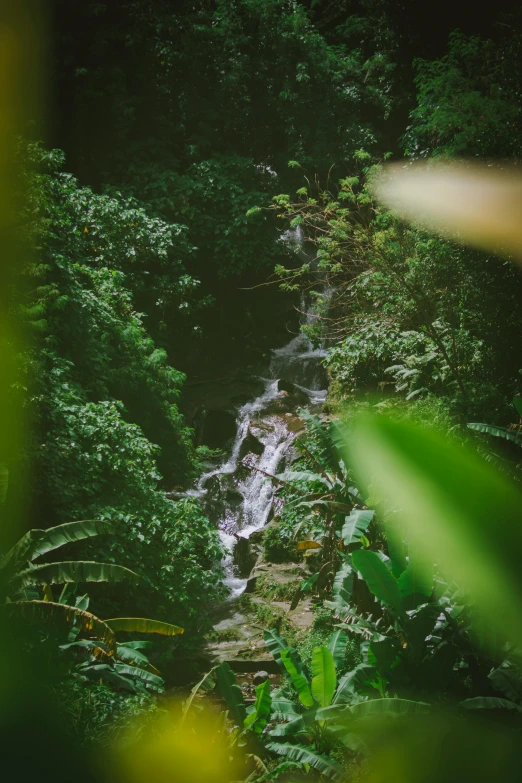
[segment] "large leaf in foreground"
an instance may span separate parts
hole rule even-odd
[[[492,466],[468,449],[450,442],[440,434],[404,421],[376,417],[360,420],[355,426],[355,436],[350,446],[352,463],[358,466],[363,482],[375,484],[382,497],[401,510],[400,515],[407,529],[407,540],[412,542],[425,557],[434,559],[445,578],[454,581],[471,597],[481,621],[479,629],[486,639],[498,644],[498,635],[522,647],[522,500],[519,490]]]
[[[136,583],[140,580],[139,576],[131,570],[119,565],[86,561],[65,561],[63,562],[42,564],[20,572],[11,582],[12,589],[16,591],[21,590],[31,585],[40,584],[62,584],[70,582],[115,582],[128,581]]]
[[[306,747],[299,745],[295,745],[288,743],[269,743],[266,747],[270,751],[276,754],[304,764],[308,764],[318,770],[321,774],[333,779],[341,779],[345,771],[338,763],[326,756],[316,753],[313,747]]]
[[[95,536],[105,534],[110,534],[114,532],[114,527],[106,521],[102,520],[81,520],[64,524],[45,530],[43,536],[33,551],[32,556],[32,560],[63,545]]]
[[[115,632],[121,631],[128,632],[149,634],[154,633],[167,636],[172,636],[184,633],[184,628],[164,622],[143,618],[111,618],[104,621]]]

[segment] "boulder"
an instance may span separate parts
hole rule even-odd
[[[253,683],[255,686],[259,685],[263,683],[269,679],[269,673],[263,670],[259,670],[261,671],[256,672],[253,677]]]
[[[293,382],[284,378],[278,380],[277,388],[279,392],[285,392],[294,397],[302,400],[303,404],[307,404],[309,401],[308,395]]]
[[[234,547],[233,560],[234,564],[237,566],[240,576],[244,577],[249,575],[255,563],[257,557],[257,553],[253,552],[249,538],[237,536],[237,542]]]
[[[252,453],[259,456],[263,454],[264,449],[264,445],[253,433],[250,427],[249,428],[246,435],[241,445],[239,455],[241,459],[248,454]]]

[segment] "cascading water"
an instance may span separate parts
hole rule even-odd
[[[326,396],[326,376],[322,363],[325,353],[323,348],[314,348],[305,334],[299,333],[281,348],[272,351],[267,377],[263,378],[264,390],[258,397],[238,408],[236,421],[237,431],[230,453],[220,466],[202,475],[196,488],[187,494],[199,497],[204,507],[213,511],[226,552],[224,560],[225,582],[230,589],[230,598],[236,597],[244,591],[248,579],[239,576],[234,560],[234,550],[240,538],[246,538],[267,524],[273,500],[273,486],[268,476],[277,473],[295,436],[296,409],[321,404]],[[298,253],[303,253],[302,236],[298,228],[283,239],[295,246]],[[314,315],[303,298],[300,309],[309,325]],[[231,494],[234,502],[226,501]],[[255,453],[250,447],[255,443]]]
[[[237,432],[230,454],[220,466],[202,475],[196,488],[188,493],[201,498],[204,507],[209,501],[209,486],[232,486],[243,500],[232,508],[224,502],[218,529],[227,553],[224,560],[225,582],[229,586],[231,598],[241,594],[245,588],[247,579],[238,577],[234,561],[234,549],[239,537],[246,538],[266,525],[273,500],[273,486],[267,475],[274,475],[278,470],[295,435],[289,426],[296,408],[320,404],[326,396],[324,371],[320,363],[325,353],[321,348],[314,350],[305,335],[298,335],[282,348],[273,351],[269,372],[272,377],[263,379],[266,387],[261,395],[241,407],[237,413]],[[279,389],[281,378],[292,383],[298,396],[298,402],[294,404],[292,394]],[[259,445],[258,455],[248,450],[248,438],[254,438]]]

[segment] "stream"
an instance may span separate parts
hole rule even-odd
[[[199,498],[206,512],[216,520],[226,553],[223,563],[226,584],[230,590],[230,598],[236,597],[244,591],[248,576],[240,573],[235,552],[240,539],[248,539],[251,534],[265,527],[272,511],[274,492],[272,483],[266,474],[273,475],[284,470],[289,460],[291,444],[302,424],[297,414],[299,408],[314,408],[321,405],[326,398],[326,375],[321,362],[326,353],[322,348],[314,349],[305,335],[299,334],[281,348],[273,350],[265,377],[258,377],[264,388],[258,396],[239,407],[236,416],[236,433],[228,454],[221,464],[201,476],[196,487],[186,493]],[[312,316],[305,309],[307,319]]]
[[[222,564],[230,601],[244,592],[253,563],[241,553],[249,551],[247,541],[252,534],[264,528],[274,514],[274,487],[268,476],[283,472],[297,455],[291,444],[304,425],[298,414],[299,409],[320,410],[327,394],[327,377],[322,361],[327,352],[321,347],[315,349],[305,334],[299,332],[280,347],[271,350],[264,363],[251,375],[247,369],[239,381],[243,386],[239,405],[232,392],[209,390],[198,410],[202,410],[203,428],[217,425],[228,428],[225,444],[225,458],[201,475],[196,486],[183,494],[199,498],[205,512],[217,527],[224,546],[225,556]],[[309,260],[299,227],[281,238],[292,245],[302,260]],[[301,325],[310,324],[314,316],[308,302],[302,297],[299,309]]]

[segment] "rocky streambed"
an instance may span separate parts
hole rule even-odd
[[[325,352],[320,348],[314,348],[304,334],[298,333],[281,347],[272,351],[266,363],[256,368],[256,372],[237,373],[231,377],[199,382],[192,387],[187,418],[195,430],[198,444],[221,449],[222,457],[211,465],[188,494],[199,498],[207,514],[219,530],[226,553],[223,565],[230,598],[216,609],[214,627],[208,639],[208,656],[215,662],[227,660],[236,671],[245,673],[274,667],[263,640],[263,628],[276,627],[282,632],[301,633],[311,626],[313,615],[310,599],[302,601],[292,610],[291,601],[301,577],[306,571],[305,563],[277,564],[264,561],[262,543],[264,533],[277,517],[280,503],[271,477],[288,469],[299,454],[293,443],[304,424],[298,412],[303,408],[319,412],[326,397],[326,375],[322,362]],[[303,306],[306,318],[312,317]]]

